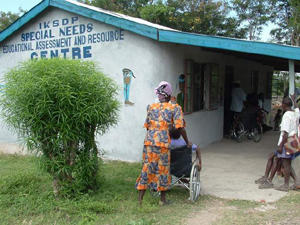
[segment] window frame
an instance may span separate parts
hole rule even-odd
[[[204,69],[205,64],[201,63],[198,63],[193,60],[189,59],[185,59],[185,88],[184,109],[184,114],[189,114],[200,111],[205,110],[205,89],[206,91],[205,82],[205,67]],[[195,110],[194,102],[195,100],[195,93],[196,87],[194,86],[195,84],[195,65],[198,64],[200,68],[198,72],[201,77],[200,80],[200,97],[202,97],[198,100],[202,99],[202,101],[200,101],[200,108],[199,110]],[[186,110],[190,108],[190,111]],[[190,92],[188,93],[189,88]],[[190,85],[189,83],[188,81],[190,81]]]
[[[209,105],[208,109],[211,110],[217,110],[219,107],[219,80],[220,76],[219,69],[219,64],[215,63],[209,63],[210,68],[209,75]],[[212,86],[213,78],[213,77],[217,77],[217,79],[216,86]],[[213,96],[212,88],[216,88],[216,96]],[[215,66],[217,67],[217,71],[213,71],[213,67]],[[214,75],[213,72],[217,72],[217,75]],[[213,102],[213,100],[214,98],[216,102]]]
[[[192,96],[194,95],[190,95],[192,100],[188,99],[188,95],[189,96],[187,91],[188,89],[192,89],[193,92],[192,84],[193,86],[193,78],[191,73],[193,73],[193,71],[188,71],[188,66],[189,62],[192,66],[191,65],[190,70],[192,69],[194,65],[194,61],[189,59],[185,60],[185,79],[184,102],[184,113],[185,115],[193,113],[192,107],[193,105],[193,100]],[[191,102],[191,110],[189,113],[187,110],[189,101],[190,103]],[[188,76],[190,76],[191,84],[191,86],[188,86]]]

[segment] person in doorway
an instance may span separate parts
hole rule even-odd
[[[175,128],[179,130],[184,140],[189,148],[193,146],[189,141],[185,129],[185,124],[181,107],[177,104],[169,103],[172,95],[172,87],[168,82],[162,81],[155,90],[160,102],[149,105],[147,109],[147,117],[144,126],[147,130],[147,133],[144,142],[142,171],[136,182],[135,186],[139,192],[139,196],[138,200],[141,205],[146,189],[149,188],[161,192],[161,198],[159,204],[162,205],[166,205],[170,203],[166,199],[166,192],[169,188],[171,180],[170,171],[170,142],[169,129],[174,126]]]
[[[299,117],[300,119],[299,109],[297,108],[294,110],[292,109],[293,105],[292,99],[291,98],[287,97],[283,99],[282,104],[282,108],[285,113],[284,114],[282,118],[281,127],[281,132],[278,144],[277,156],[279,159],[282,158],[282,162],[284,169],[284,184],[280,186],[274,188],[281,191],[289,191],[290,187],[289,186],[289,182],[291,171],[291,160],[295,158],[295,154],[291,154],[287,152],[284,146],[288,139],[288,137],[292,137],[296,135],[297,135],[298,138]],[[295,99],[295,95],[293,95],[292,98]]]
[[[280,109],[278,109],[273,122],[275,122],[274,129],[272,130],[277,131],[279,130],[279,126],[281,122],[282,114],[282,110]]]
[[[258,101],[256,95],[252,94],[248,94],[246,98],[246,102],[244,104],[245,106],[241,112],[241,113],[238,114],[235,119],[235,123],[236,125],[237,121],[241,121],[242,122],[245,129],[249,131],[249,133],[251,133],[251,129],[253,125],[256,121],[259,113]],[[251,136],[250,134],[249,137]]]
[[[265,112],[266,114],[270,113],[264,109],[264,93],[260,92],[258,95],[258,104],[261,110]]]
[[[181,147],[187,145],[187,144],[182,137],[181,139],[181,134],[180,130],[176,129],[174,127],[170,130],[171,146],[171,150],[177,148],[177,147]],[[198,170],[201,171],[202,167],[202,163],[201,156],[200,147],[194,144],[192,144],[192,152],[196,152],[196,160],[197,158],[199,162],[198,166]]]
[[[178,105],[180,105],[184,113],[184,102],[185,94],[184,96],[185,88],[185,75],[183,74],[182,73],[179,77],[179,85],[180,93],[178,93],[177,97],[176,101],[177,100]]]
[[[230,109],[230,114],[229,119],[230,125],[232,125],[234,121],[235,116],[241,113],[242,110],[244,106],[244,101],[246,101],[246,96],[247,96],[243,89],[240,86],[240,81],[237,80],[233,82],[232,97],[232,99]]]
[[[264,109],[264,93],[260,92],[258,95],[258,105],[260,109],[259,117],[259,121],[263,129],[263,132],[265,132],[269,130],[272,130],[272,128],[273,127],[269,126],[269,116],[270,116],[268,111]]]

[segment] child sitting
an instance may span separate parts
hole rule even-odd
[[[280,109],[279,108],[273,122],[275,122],[274,129],[272,130],[277,131],[279,130],[279,126],[281,122],[281,120],[282,114],[281,116],[282,110]]]
[[[174,128],[172,128],[169,132],[169,133],[171,140],[171,151],[175,148],[187,145],[187,143],[181,138],[181,134],[180,131]],[[197,145],[193,144],[192,145],[192,152],[196,152],[196,158],[199,160],[198,169],[200,172],[202,168],[201,154],[200,149]]]

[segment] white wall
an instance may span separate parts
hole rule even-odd
[[[157,56],[153,53],[152,48],[156,45],[155,42],[147,38],[143,38],[128,31],[124,31],[124,40],[109,42],[104,42],[93,44],[86,44],[83,46],[91,46],[91,53],[93,57],[85,59],[97,61],[104,72],[114,79],[119,86],[119,97],[120,101],[124,102],[123,91],[123,79],[122,68],[130,68],[134,73],[136,77],[131,84],[130,97],[130,101],[135,103],[134,107],[122,105],[120,116],[120,121],[117,127],[113,128],[102,138],[98,139],[100,148],[105,149],[111,158],[115,158],[129,160],[139,160],[140,158],[145,132],[143,125],[146,114],[146,109],[147,105],[153,102],[155,98],[154,89],[157,85],[160,79],[160,74],[152,74],[153,68],[157,66],[152,63]],[[22,33],[39,31],[39,23],[50,21],[51,25],[55,19],[60,21],[64,18],[71,20],[72,17],[77,17],[77,15],[56,9],[49,11],[41,17],[36,18],[30,24],[19,31],[1,45],[0,54],[0,73],[1,79],[7,70],[15,66],[20,62],[29,59],[32,51],[9,53],[3,53],[3,46],[6,45],[22,43],[21,38]],[[118,30],[118,28],[85,18],[80,17],[73,25],[93,23],[93,31],[84,35],[106,31],[111,31]],[[0,138],[3,148],[5,142],[14,142],[18,139],[4,128],[0,128]],[[59,37],[59,27],[51,27],[53,37]],[[72,40],[77,35],[72,35]],[[32,41],[34,46],[37,41]],[[42,51],[36,51],[38,54]]]
[[[154,93],[154,88],[163,80],[170,82],[174,88],[175,96],[179,91],[179,87],[176,88],[176,83],[180,74],[184,73],[184,59],[190,59],[202,63],[219,63],[220,85],[224,85],[225,66],[230,65],[235,66],[235,74],[242,81],[242,85],[247,92],[249,88],[251,70],[257,70],[262,71],[262,74],[272,69],[263,65],[216,53],[202,51],[200,47],[186,46],[174,44],[162,43],[132,33],[128,31],[124,31],[124,40],[86,44],[82,46],[70,46],[70,50],[74,47],[92,46],[89,53],[93,56],[84,60],[93,60],[98,62],[103,71],[115,80],[119,86],[119,97],[120,101],[124,102],[123,90],[123,78],[122,69],[127,68],[131,69],[136,77],[131,83],[130,96],[130,101],[135,103],[133,107],[123,104],[120,113],[120,121],[116,127],[112,127],[103,137],[98,137],[99,147],[105,151],[107,156],[112,159],[118,159],[130,161],[140,161],[142,153],[143,141],[146,132],[143,128],[143,124],[146,116],[146,109],[147,105],[153,103],[156,97]],[[59,37],[59,27],[63,28],[66,26],[53,27],[53,21],[57,20],[61,23],[64,18],[71,20],[73,18],[78,17],[71,26],[92,24],[93,28],[93,32],[86,32],[82,35],[88,36],[90,34],[118,30],[118,28],[85,18],[57,9],[48,11],[41,16],[36,18],[28,25],[22,28],[0,46],[0,78],[3,78],[4,72],[15,66],[20,62],[29,59],[32,52],[41,53],[37,50],[11,53],[3,53],[3,46],[13,44],[22,43],[21,38],[22,33],[26,33],[39,31],[39,23],[50,21],[50,28],[55,39]],[[219,140],[223,139],[223,108],[221,104],[218,109],[212,111],[204,110],[185,116],[187,124],[187,131],[190,140],[202,147]],[[14,143],[18,138],[4,127],[0,129],[0,148],[7,147],[8,142]],[[71,35],[72,43],[77,35]],[[264,85],[262,83],[259,89],[263,90]],[[37,42],[32,40],[33,47]],[[265,74],[263,80],[265,80]]]

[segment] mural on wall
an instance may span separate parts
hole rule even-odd
[[[1,46],[1,52],[4,54],[12,54],[22,52],[29,52],[30,59],[39,58],[52,58],[61,56],[76,59],[84,59],[93,58],[93,46],[96,44],[104,44],[110,42],[117,42],[126,40],[125,39],[124,29],[118,29],[95,31],[93,22],[83,23],[81,22],[79,17],[75,16],[75,17],[56,19],[40,22],[35,24],[36,28],[37,29],[22,33],[19,37],[19,42],[8,44]]]
[[[124,88],[124,92],[125,104],[128,105],[133,105],[135,104],[129,101],[130,88],[132,77],[135,78],[136,78],[133,73],[130,69],[125,68],[122,70],[123,74]]]

